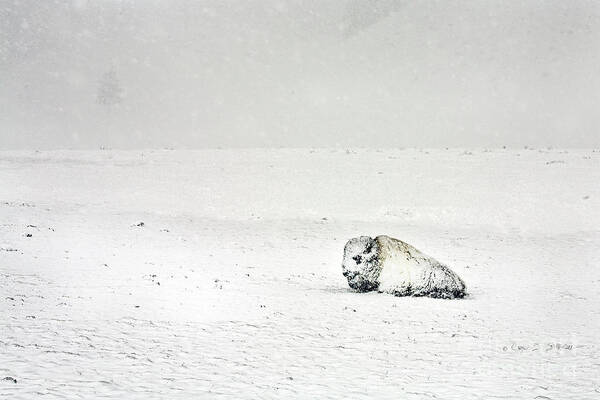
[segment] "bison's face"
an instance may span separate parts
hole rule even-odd
[[[378,258],[379,248],[376,240],[366,236],[350,239],[346,244],[344,251],[344,258],[342,266],[343,270],[343,275],[347,278],[349,286],[354,289],[362,292],[374,290],[379,286],[378,278],[380,271],[380,267]]]

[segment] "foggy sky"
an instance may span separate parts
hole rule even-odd
[[[600,135],[600,3],[595,1],[518,1],[266,0],[223,0],[219,1],[161,0],[0,0],[0,149],[196,147],[369,147],[524,146],[599,147]]]

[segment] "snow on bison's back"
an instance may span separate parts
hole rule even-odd
[[[461,278],[448,267],[403,241],[383,235],[375,238],[364,236],[351,239],[345,245],[342,267],[344,276],[347,278],[349,286],[358,291],[363,292],[375,290],[400,296],[427,296],[437,298],[463,298],[466,294],[466,287]]]

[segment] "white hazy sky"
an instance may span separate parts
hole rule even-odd
[[[0,0],[0,149],[22,148],[261,147],[329,146],[352,147],[537,146],[600,147],[600,1],[530,1],[256,0],[70,0]]]

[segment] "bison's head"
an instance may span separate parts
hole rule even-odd
[[[379,253],[379,247],[376,240],[367,236],[363,236],[351,239],[346,244],[344,250],[344,257],[342,266],[343,274],[347,279],[350,287],[361,292],[376,290],[379,285],[378,279],[380,272],[380,265],[378,257]]]

